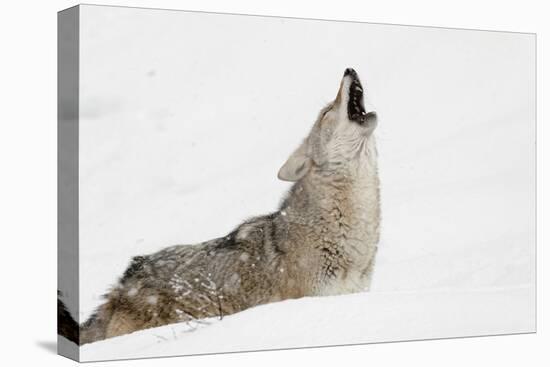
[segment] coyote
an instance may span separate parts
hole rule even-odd
[[[194,245],[176,245],[152,254],[134,257],[117,284],[104,296],[105,301],[87,321],[78,327],[60,302],[60,333],[77,344],[83,344],[163,325],[232,314],[257,305],[294,298],[342,294],[369,290],[380,229],[380,201],[377,153],[373,131],[377,124],[376,112],[365,108],[362,85],[356,72],[349,67],[344,74],[335,100],[322,109],[309,134],[278,172],[278,179],[294,182],[277,212],[247,220],[226,236]],[[71,327],[80,329],[71,332]]]

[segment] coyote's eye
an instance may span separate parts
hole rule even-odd
[[[321,116],[321,119],[325,119],[324,118],[328,112],[332,109],[332,105],[327,107],[326,107]]]

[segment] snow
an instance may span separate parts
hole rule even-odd
[[[532,288],[522,286],[464,291],[437,289],[430,291],[366,293],[318,298],[305,298],[260,306],[220,319],[205,319],[203,324],[180,323],[143,331],[83,346],[81,352],[81,359],[141,358],[145,357],[290,348],[426,339],[463,336],[488,335],[529,332],[534,330],[534,302],[529,301],[535,292]],[[526,316],[530,317],[533,322],[525,323]]]
[[[85,321],[134,256],[149,253],[174,244],[190,244],[227,235],[240,221],[275,210],[290,185],[275,179],[279,168],[307,134],[319,110],[335,96],[344,69],[352,65],[361,76],[365,92],[375,106],[379,117],[377,131],[383,214],[382,235],[370,292],[333,297],[296,299],[260,306],[223,318],[161,327],[82,346],[82,361],[312,346],[526,332],[535,329],[535,282],[534,39],[532,35],[313,21],[83,6],[81,13],[80,158],[80,308],[78,316]],[[174,279],[173,287],[191,287]]]
[[[239,256],[239,260],[243,262],[247,262],[250,256],[248,253],[244,252]]]
[[[127,293],[127,295],[131,297],[137,295],[138,293],[138,292],[137,288],[134,287],[130,289]]]

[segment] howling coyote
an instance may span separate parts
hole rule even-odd
[[[105,296],[105,301],[87,321],[79,326],[59,301],[59,333],[80,345],[144,329],[168,324],[231,314],[258,305],[293,298],[342,294],[368,290],[379,238],[380,220],[380,201],[376,146],[373,131],[377,124],[376,112],[365,108],[363,88],[356,72],[348,67],[345,71],[335,100],[322,109],[309,134],[278,172],[278,179],[295,182],[277,212],[245,221],[226,236],[194,245],[176,245],[152,254],[134,257],[119,281]]]

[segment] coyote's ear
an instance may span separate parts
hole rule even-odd
[[[290,181],[292,182],[297,181],[303,177],[307,173],[311,167],[311,158],[307,154],[307,141],[304,141],[292,154],[285,163],[280,169],[278,173],[278,179],[285,181]]]

